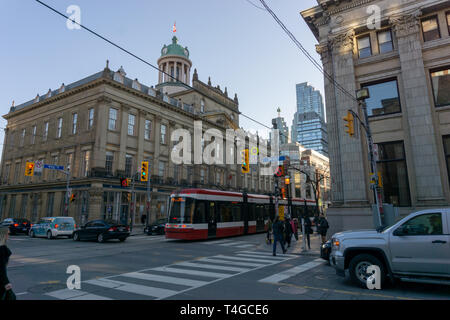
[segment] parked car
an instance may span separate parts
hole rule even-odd
[[[104,242],[111,239],[117,239],[121,241],[121,242],[125,241],[130,234],[130,230],[128,226],[116,223],[112,221],[99,220],[95,220],[87,223],[79,229],[75,230],[73,234],[73,241],[88,240],[96,240],[99,242]]]
[[[158,220],[146,227],[145,226],[144,232],[148,235],[156,234],[161,235],[165,234],[165,226],[167,222],[167,219],[160,219]]]
[[[390,227],[384,229],[352,231],[337,233],[332,236],[332,244],[331,263],[335,268],[338,275],[345,276],[345,270],[348,270],[352,280],[359,285],[365,287],[368,276],[367,269],[371,264],[379,267],[381,272],[380,279],[381,285],[387,277],[391,280],[398,279],[402,281],[444,284],[450,284],[450,208],[418,211],[409,215]]]
[[[9,227],[9,231],[11,235],[20,234],[18,233],[28,234],[29,230],[31,226],[31,222],[29,220],[20,218],[6,218],[1,224],[1,226],[8,227]]]
[[[321,258],[327,261],[330,261],[331,247],[332,247],[331,242],[331,240],[329,240],[325,243],[321,244],[320,250],[320,254]]]
[[[65,236],[71,238],[76,226],[75,220],[71,217],[47,217],[39,219],[41,220],[32,226],[29,232],[29,236],[33,238],[36,237],[45,237],[49,239]]]

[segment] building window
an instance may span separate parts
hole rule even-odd
[[[152,122],[149,120],[145,120],[145,128],[144,137],[146,140],[150,140],[151,136],[151,134]]]
[[[106,171],[108,174],[112,174],[113,169],[113,165],[114,153],[109,151],[107,151],[106,154],[106,158],[105,167]]]
[[[381,174],[383,187],[383,202],[392,204],[395,206],[411,206],[409,183],[405,155],[403,140],[399,142],[393,142],[377,144],[378,148],[379,158],[377,165],[378,170]]]
[[[59,138],[61,138],[62,130],[62,124],[63,120],[62,118],[58,118],[57,127],[57,133],[56,137]]]
[[[159,161],[158,173],[159,177],[163,178],[165,173],[165,163],[161,161]]]
[[[166,125],[161,124],[161,138],[160,143],[162,144],[166,144],[166,127],[167,129]]]
[[[55,193],[48,193],[47,208],[47,216],[53,216],[53,215],[54,197]]]
[[[205,104],[204,100],[201,100],[200,104],[201,102],[201,113],[204,113],[205,111]]]
[[[15,164],[14,181],[14,182],[18,183],[19,181],[19,173],[21,168],[21,164],[20,162],[16,162]]]
[[[94,121],[94,108],[90,108],[88,112],[89,116],[88,125],[88,129],[91,129],[93,127]]]
[[[117,115],[118,111],[117,109],[111,108],[109,110],[109,120],[108,129],[111,130],[116,130]]]
[[[388,31],[383,31],[378,33],[378,40],[379,50],[380,54],[381,54],[393,51],[394,48],[393,47],[392,35],[391,30],[386,30]]]
[[[72,129],[72,134],[76,134],[77,130],[77,113],[75,113],[73,114]]]
[[[24,144],[26,133],[26,129],[23,129],[22,131],[20,143],[20,146],[24,146]]]
[[[67,159],[66,163],[67,167],[67,171],[68,170],[70,171],[72,176],[73,176],[74,167],[73,169],[72,165],[73,161],[73,155],[75,154],[71,153],[69,153],[66,155]]]
[[[447,24],[449,35],[450,33],[450,13],[449,11],[446,15],[447,19]]]
[[[366,35],[368,36],[361,37],[357,39],[358,46],[359,58],[365,58],[371,56],[372,54],[371,44],[370,35]]]
[[[449,182],[450,180],[450,135],[448,135],[443,137],[444,149],[445,156],[446,160],[448,174]]]
[[[125,173],[127,177],[131,177],[132,173],[133,156],[129,154],[126,154],[125,165]]]
[[[11,171],[11,166],[10,164],[6,164],[5,167],[3,175],[3,183],[8,183],[9,179],[10,169]]]
[[[421,25],[422,23],[423,37],[425,42],[435,40],[441,38],[440,33],[438,20],[437,16],[434,16],[429,18],[422,20]]]
[[[11,195],[10,204],[10,211],[9,215],[11,218],[15,217],[15,209],[16,199],[16,195]]]
[[[37,131],[37,127],[35,124],[32,128],[32,133],[31,144],[35,144],[35,139]]]
[[[450,68],[445,68],[447,69],[431,72],[432,83],[435,103],[436,107],[450,105]]]
[[[59,160],[57,155],[53,156],[52,157],[52,164],[54,165],[58,165],[58,162]],[[57,176],[57,173],[59,173],[55,170],[51,170],[52,175],[52,179],[55,180]]]
[[[370,94],[370,98],[366,100],[367,106],[367,111],[369,116],[375,116],[396,113],[401,112],[400,100],[398,90],[398,85],[397,80],[387,80],[389,81],[379,82],[375,84],[363,84],[362,87],[369,89]]]
[[[90,167],[91,152],[89,149],[88,151],[84,151],[82,161],[82,171],[81,173],[82,177],[87,177]]]
[[[132,114],[129,114],[128,117],[128,135],[129,135],[133,136],[135,132],[135,126],[136,116]]]
[[[47,141],[48,136],[49,122],[45,122],[44,125],[43,140],[43,141]]]

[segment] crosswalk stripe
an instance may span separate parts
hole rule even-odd
[[[212,258],[203,258],[198,260],[198,261],[202,261],[216,263],[224,264],[229,265],[243,266],[256,267],[265,266],[268,264],[254,263],[238,261],[231,261],[216,259]]]
[[[232,242],[221,244],[218,245],[222,246],[233,246],[239,244],[240,244],[240,245],[244,243],[245,242],[238,241],[234,241]]]
[[[260,258],[267,259],[275,261],[283,261],[287,259],[285,257],[275,256],[267,256],[261,257],[260,255],[254,254],[246,254],[238,253],[237,256],[248,257],[252,258],[256,258],[258,259]]]
[[[232,267],[226,266],[222,266],[207,264],[202,264],[186,262],[181,262],[183,263],[178,263],[174,265],[179,266],[183,266],[199,268],[211,269],[220,270],[229,271],[244,272],[249,271],[252,269],[244,268]]]
[[[164,276],[157,275],[145,273],[133,272],[132,273],[122,274],[121,276],[134,278],[144,280],[167,283],[175,284],[179,285],[183,285],[192,287],[196,287],[204,285],[208,283],[209,282],[204,281],[187,279],[183,278]]]
[[[113,280],[103,278],[103,279],[90,280],[86,282],[93,285],[105,287],[136,294],[158,298],[166,298],[173,295],[179,293],[176,291],[160,288],[153,287],[134,284]]]
[[[159,268],[154,268],[150,270],[177,273],[193,275],[216,278],[225,278],[231,276],[232,274],[217,273],[202,271],[193,270],[185,269],[180,269],[168,267],[157,267]]]
[[[252,247],[257,245],[254,244],[244,244],[246,245],[241,245],[235,247],[237,248],[247,248]]]
[[[271,264],[275,262],[276,261],[271,260],[267,260],[251,258],[237,257],[229,256],[219,255],[214,257],[220,258],[234,260],[247,261],[260,263]]]
[[[217,241],[213,241],[201,242],[204,244],[217,244],[229,242],[232,240],[219,240]]]
[[[65,288],[67,289],[63,289],[51,292],[44,294],[61,300],[73,299],[78,298],[83,301],[83,297],[87,296],[89,293],[84,291],[78,290],[72,290]],[[109,298],[99,296],[95,296],[98,298],[94,300],[109,300]]]
[[[74,297],[75,298],[70,298],[67,300],[113,300],[113,299],[100,296],[93,294],[86,294],[86,295]]]
[[[243,253],[254,254],[263,255],[272,256],[272,252],[268,252],[250,251],[240,251],[239,254],[245,254]],[[295,258],[299,257],[297,255],[287,254],[277,254],[277,257],[284,257]]]
[[[260,282],[277,283],[284,280],[301,273],[323,264],[325,261],[321,259],[316,259],[316,260],[309,262],[293,268],[284,271],[265,278],[258,281]]]

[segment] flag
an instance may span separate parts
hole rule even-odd
[[[176,33],[176,22],[174,22],[173,28],[173,32]]]

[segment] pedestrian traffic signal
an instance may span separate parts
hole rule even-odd
[[[347,128],[345,132],[349,134],[350,137],[353,137],[355,133],[354,122],[354,117],[351,111],[348,111],[347,116],[342,119],[346,122],[345,127]]]
[[[25,176],[34,176],[34,166],[35,166],[34,162],[26,162]]]
[[[276,177],[280,177],[285,176],[285,170],[284,165],[280,165],[280,167],[279,165],[275,174]]]
[[[148,173],[149,165],[148,161],[143,161],[141,164],[141,181],[143,182],[148,181]]]
[[[250,172],[249,155],[249,151],[250,150],[246,149],[241,152],[242,159],[242,163],[241,168],[242,173],[248,173]]]
[[[124,178],[121,178],[120,181],[121,183],[121,187],[128,187],[128,179]]]

